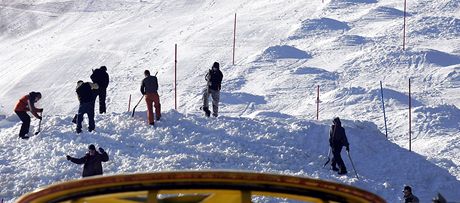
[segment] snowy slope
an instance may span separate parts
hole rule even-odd
[[[116,173],[119,167],[125,172],[174,169],[225,168],[278,172],[329,179],[354,185],[375,192],[391,202],[396,201],[404,184],[415,185],[415,191],[427,201],[438,191],[455,200],[460,200],[458,182],[460,178],[460,44],[460,4],[457,0],[408,1],[407,50],[402,50],[402,2],[394,0],[384,1],[371,0],[285,1],[192,1],[127,0],[123,1],[81,0],[2,0],[0,6],[0,144],[2,152],[0,156],[1,184],[19,184],[12,189],[1,189],[0,198],[14,199],[33,188],[65,179],[77,178],[79,169],[68,164],[63,157],[65,151],[80,152],[90,142],[104,143],[115,152],[120,151],[109,164],[109,173]],[[74,90],[76,81],[89,79],[91,70],[105,64],[111,77],[108,93],[108,111],[114,113],[96,117],[98,135],[90,139],[85,135],[76,137],[68,120],[78,107]],[[346,119],[350,135],[359,137],[352,148],[358,170],[365,177],[364,181],[336,176],[318,167],[327,152],[325,137],[330,120],[334,115]],[[157,129],[149,129],[140,121],[132,121],[124,115],[130,93],[136,101],[139,97],[139,83],[146,68],[158,73],[163,111],[168,112]],[[44,96],[39,105],[45,107],[44,133],[28,143],[16,139],[19,124],[11,109],[21,96],[30,91],[41,91]],[[204,74],[214,61],[221,61],[224,81],[221,97],[221,118],[212,121],[198,117]],[[194,148],[212,133],[237,134],[228,142],[203,146],[212,156]],[[407,152],[408,144],[408,78],[412,79],[412,148],[415,153]],[[261,145],[287,152],[283,156],[300,159],[293,163],[280,156],[268,164],[267,158],[272,152],[242,153],[260,149]],[[174,106],[174,44],[178,44],[178,112],[170,111]],[[379,81],[383,81],[388,127],[389,141],[382,139],[384,132]],[[236,11],[238,19],[236,65],[232,66],[233,19]],[[158,146],[165,154],[152,154],[145,142],[155,144],[165,142],[175,147],[192,148],[187,150]],[[231,147],[255,138],[259,135],[268,141],[243,147]],[[320,121],[316,123],[316,85],[320,85]],[[269,132],[285,136],[265,136],[267,126],[285,126],[286,130],[274,130]],[[319,145],[310,144],[298,137],[307,132],[319,137],[310,139]],[[34,166],[46,167],[47,176],[28,170]],[[143,166],[130,166],[141,154],[145,151]],[[135,149],[117,144],[116,140],[123,140]],[[18,152],[31,151],[26,157],[16,157]],[[189,137],[195,133],[194,141],[182,141],[182,137]],[[47,154],[50,146],[65,146]],[[157,164],[164,166],[163,162],[172,162],[164,168],[151,168]],[[51,162],[42,166],[37,162],[46,158]],[[64,172],[54,170],[58,165],[68,169]],[[294,151],[317,158],[299,157]],[[261,116],[269,116],[265,122],[257,120]],[[23,180],[24,176],[15,174],[23,174],[34,182]],[[294,137],[303,142],[293,142]]]
[[[389,202],[399,202],[401,185],[410,183],[417,188],[417,192],[424,201],[436,195],[436,191],[453,191],[445,194],[449,198],[459,199],[459,193],[454,193],[460,186],[460,182],[446,170],[434,164],[417,154],[411,153],[387,141],[373,123],[343,120],[351,146],[351,154],[360,176],[359,180],[355,178],[349,159],[344,159],[350,170],[349,176],[338,176],[322,166],[326,159],[327,133],[330,127],[329,122],[308,121],[288,116],[282,117],[276,113],[260,113],[250,118],[225,116],[215,119],[207,119],[197,115],[185,115],[172,110],[165,113],[164,118],[154,128],[144,125],[145,112],[139,112],[134,119],[129,118],[129,113],[111,114],[97,117],[101,127],[94,133],[85,132],[81,135],[75,135],[68,121],[72,117],[52,116],[46,118],[48,122],[43,126],[43,133],[25,142],[12,136],[1,136],[0,142],[4,144],[2,148],[2,174],[12,174],[1,179],[2,194],[7,200],[32,190],[36,187],[80,177],[82,167],[71,163],[65,160],[65,155],[83,156],[89,143],[93,143],[106,149],[111,160],[103,165],[106,174],[111,174],[169,170],[232,169],[249,170],[305,176],[341,182],[369,190],[383,197]],[[6,130],[6,134],[17,132],[19,125]]]

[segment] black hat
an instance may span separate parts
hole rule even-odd
[[[339,117],[335,117],[333,120],[333,123],[339,125],[341,125],[341,121],[340,121]]]
[[[412,190],[410,186],[405,186],[403,190],[403,191],[407,191],[406,190],[410,192],[412,192]]]
[[[91,143],[88,147],[89,150],[96,150],[95,146],[92,144]]]
[[[100,69],[106,71],[107,71],[107,70],[106,66],[101,66]]]
[[[212,68],[216,68],[219,69],[220,64],[218,62],[214,62],[213,66],[212,67]]]

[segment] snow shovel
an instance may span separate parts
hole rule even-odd
[[[348,150],[347,149],[347,154],[349,158],[352,165],[354,171],[357,179],[359,179],[359,177],[356,170],[353,162],[350,154]]]
[[[144,95],[142,95],[142,96],[136,105],[134,106],[132,114],[132,117],[134,117],[136,107],[137,107],[144,97]]]
[[[33,134],[38,135],[41,131],[41,123],[42,119],[40,119],[39,123],[39,127],[38,130]],[[42,114],[41,113],[41,115],[42,115]]]
[[[140,99],[136,105],[134,106],[133,110],[132,117],[134,117],[136,107],[137,107],[145,95],[142,95],[141,99]],[[156,76],[158,73],[158,71],[157,71],[154,76]]]

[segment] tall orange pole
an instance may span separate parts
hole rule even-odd
[[[129,97],[128,108],[128,112],[130,112],[130,108],[131,98],[131,93]]]
[[[317,87],[317,102],[316,100],[317,104],[317,120],[319,120],[319,84]]]
[[[403,50],[405,50],[405,45],[406,29],[406,0],[404,0],[404,15],[403,19],[404,17],[403,24]]]
[[[411,151],[411,81],[409,77],[409,151]]]
[[[236,25],[237,15],[235,12],[234,23],[234,31],[233,46],[233,57],[232,64],[235,65],[235,52],[236,36]]]
[[[175,110],[177,110],[177,44],[175,44],[175,57],[174,64],[175,62],[174,73],[174,83],[175,99]]]

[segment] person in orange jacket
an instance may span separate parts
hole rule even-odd
[[[23,123],[22,123],[19,135],[20,138],[24,139],[28,139],[29,137],[30,136],[25,136],[29,133],[30,121],[30,117],[27,113],[27,111],[30,111],[33,115],[33,116],[40,120],[43,118],[37,113],[43,111],[43,109],[37,108],[33,105],[40,100],[42,96],[40,92],[30,92],[30,93],[22,97],[21,98],[17,103],[14,109],[14,111],[18,116]]]

